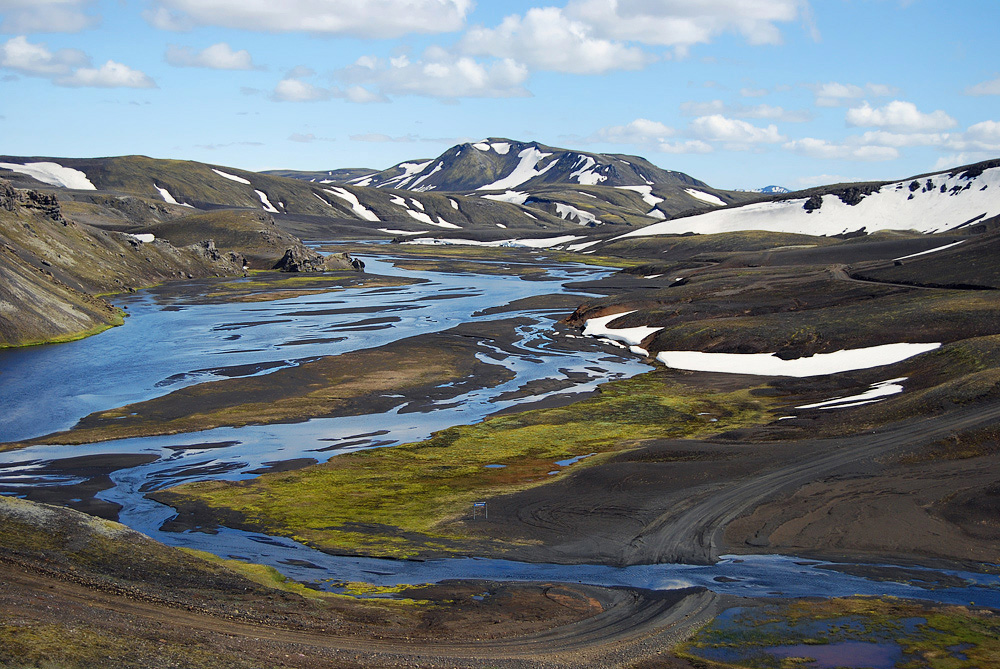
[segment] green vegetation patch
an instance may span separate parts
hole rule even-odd
[[[823,657],[823,665],[850,667],[896,667],[908,669],[967,669],[1000,666],[1000,616],[989,610],[977,610],[962,606],[937,606],[887,597],[855,597],[824,600],[792,600],[766,604],[758,607],[729,609],[677,650],[677,654],[701,667],[718,668],[787,669],[800,666],[812,666],[817,657]]]
[[[398,556],[465,553],[474,545],[461,522],[472,502],[540,485],[552,480],[557,461],[593,454],[571,466],[579,468],[603,463],[613,453],[632,448],[647,439],[693,437],[767,421],[767,399],[753,397],[749,390],[715,394],[681,385],[659,371],[602,385],[600,394],[565,407],[544,409],[491,418],[475,425],[454,427],[435,433],[430,439],[401,446],[339,455],[326,463],[287,473],[267,474],[246,482],[211,482],[183,485],[154,495],[167,504],[223,515],[229,525],[234,511],[245,526],[286,536],[329,551]]]

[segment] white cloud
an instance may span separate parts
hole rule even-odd
[[[593,36],[593,28],[583,22],[570,20],[558,7],[531,8],[523,17],[517,15],[507,16],[495,30],[479,27],[469,30],[458,47],[463,53],[514,59],[534,69],[583,74],[596,74],[614,70],[630,70],[641,69],[656,58],[640,49]]]
[[[334,97],[334,91],[330,89],[319,87],[296,78],[285,78],[278,82],[272,94],[272,100],[288,102],[307,102],[328,100]]]
[[[247,30],[270,32],[301,32],[317,34],[332,34],[374,38],[394,38],[413,33],[438,33],[455,31],[464,27],[466,16],[473,6],[472,0],[285,0],[278,2],[235,0],[157,0],[153,8],[145,14],[146,20],[158,28],[170,30],[186,29],[195,25],[208,25]]]
[[[200,67],[224,70],[250,70],[255,69],[251,54],[246,50],[234,51],[225,41],[210,46],[197,52],[188,47],[169,45],[164,58],[169,64],[180,67]]]
[[[686,0],[571,0],[564,11],[572,19],[589,24],[597,37],[679,48],[679,55],[683,55],[690,46],[700,43],[707,43],[720,34],[731,32],[740,34],[751,44],[778,44],[782,39],[778,24],[809,18],[808,5],[801,0],[712,0],[697,2]]]
[[[660,122],[639,118],[626,125],[610,126],[600,129],[589,140],[612,143],[622,143],[642,145],[660,142],[676,133],[674,129]]]
[[[753,89],[745,87],[740,90],[740,95],[744,97],[762,97],[767,96],[769,92],[765,89]]]
[[[715,149],[709,144],[700,140],[685,140],[687,141],[667,142],[662,142],[657,146],[657,150],[661,152],[673,154],[703,154],[710,153]]]
[[[331,138],[319,137],[312,133],[296,133],[291,134],[287,140],[300,143],[311,143],[319,141],[326,142],[336,141]]]
[[[680,105],[680,110],[684,115],[693,116],[702,116],[718,114],[740,118],[766,119],[784,122],[806,122],[812,120],[813,116],[811,112],[803,110],[787,110],[782,107],[765,104],[750,106],[735,104],[729,106],[719,99],[707,102],[685,102]]]
[[[438,47],[432,47],[426,50],[422,59],[412,62],[407,58],[393,58],[390,62],[368,56],[360,58],[353,65],[338,72],[339,77],[353,84],[365,84],[375,87],[381,95],[415,95],[448,99],[467,97],[522,97],[530,95],[523,87],[528,75],[527,67],[510,59],[501,59],[485,64],[470,57],[456,56]]]
[[[864,161],[882,161],[893,160],[899,157],[899,152],[895,147],[873,146],[851,143],[836,143],[821,139],[813,138],[804,138],[785,143],[782,148],[814,158],[829,159],[842,159]]]
[[[933,169],[936,170],[945,170],[960,166],[992,159],[996,158],[996,152],[976,151],[971,151],[941,156],[936,162]]]
[[[982,82],[967,88],[965,92],[968,95],[976,96],[995,95],[1000,95],[1000,77],[989,81]]]
[[[964,134],[966,139],[972,141],[978,141],[986,143],[991,143],[1000,145],[1000,123],[990,120],[971,125]]]
[[[23,74],[32,76],[49,77],[69,74],[74,67],[88,64],[89,59],[82,51],[71,49],[63,49],[54,53],[49,51],[44,44],[31,44],[25,36],[18,36],[9,40],[0,47],[0,67],[11,69]]]
[[[846,84],[835,82],[827,82],[829,83],[806,85],[815,95],[815,105],[821,107],[830,107],[847,106],[866,96],[877,97],[888,97],[898,93],[898,89],[884,84],[867,83],[864,87],[852,84]]]
[[[83,9],[92,4],[92,0],[0,0],[0,12],[3,16],[0,26],[0,33],[72,32],[78,32],[88,28],[99,22],[99,17],[85,13]]]
[[[860,141],[864,144],[896,147],[899,148],[917,146],[941,146],[946,144],[952,136],[947,133],[895,133],[884,131],[868,131],[863,134]]]
[[[388,103],[389,99],[383,94],[371,91],[359,85],[354,85],[348,87],[344,92],[344,97],[350,102],[361,104],[376,103]]]
[[[78,69],[70,75],[58,78],[53,81],[58,85],[72,87],[128,88],[155,88],[157,84],[145,73],[109,59],[105,64],[98,68],[82,68]]]
[[[957,121],[942,110],[938,110],[928,114],[919,111],[914,103],[895,100],[880,108],[873,108],[866,102],[860,107],[849,109],[846,115],[848,125],[859,127],[874,127],[881,128],[894,132],[908,133],[919,132],[932,132],[947,129],[957,125]]]
[[[699,117],[690,123],[691,133],[704,140],[730,143],[735,148],[739,145],[744,145],[764,143],[777,143],[785,139],[778,131],[777,127],[772,124],[764,128],[755,126],[745,121],[728,118],[720,114]]]

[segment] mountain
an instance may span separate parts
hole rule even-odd
[[[460,144],[452,147],[434,159],[409,160],[382,171],[376,171],[342,179],[343,183],[364,187],[403,189],[418,192],[434,190],[452,192],[527,190],[554,184],[599,185],[612,187],[631,186],[679,185],[704,188],[709,185],[681,172],[664,170],[637,156],[592,153],[551,147],[535,142],[523,142],[502,138],[489,138],[480,142]],[[319,173],[280,171],[283,175],[310,180],[317,174],[326,174],[331,183],[338,181],[333,172]]]
[[[784,187],[775,185],[771,185],[760,188],[745,191],[740,192],[749,192],[765,194],[785,194],[791,192],[790,190]]]

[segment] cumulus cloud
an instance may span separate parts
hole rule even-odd
[[[830,107],[847,106],[866,96],[875,97],[888,97],[897,94],[899,89],[883,84],[868,83],[864,86],[834,82],[818,84],[812,84],[805,86],[814,92],[816,106],[823,107]]]
[[[661,152],[673,154],[703,154],[710,153],[714,150],[712,146],[706,142],[699,140],[685,140],[687,141],[667,142],[662,142],[657,145],[657,150]]]
[[[472,0],[285,0],[281,2],[248,2],[244,0],[157,0],[144,16],[153,26],[167,30],[181,30],[200,25],[269,32],[301,32],[317,34],[344,35],[371,38],[394,38],[413,33],[438,33],[455,31],[464,27],[466,17],[473,6]]]
[[[387,60],[366,56],[360,58],[352,65],[339,71],[336,76],[352,84],[373,86],[382,95],[414,95],[450,99],[469,97],[496,98],[529,96],[523,85],[529,75],[526,66],[507,58],[486,63],[464,56],[458,56],[438,47],[428,48],[421,59],[413,62],[405,55]]]
[[[837,143],[815,138],[804,138],[784,143],[783,148],[787,150],[814,158],[829,159],[841,159],[865,161],[882,161],[893,160],[899,157],[899,152],[895,147],[877,146],[872,146],[855,143]]]
[[[358,85],[354,85],[348,87],[344,92],[344,97],[350,102],[358,104],[383,103],[388,103],[389,99],[381,93],[375,92]]]
[[[559,7],[531,8],[524,16],[512,15],[505,18],[497,28],[491,29],[480,27],[469,30],[458,47],[463,53],[515,59],[535,70],[546,70],[579,74],[596,74],[614,70],[633,70],[642,68],[656,59],[641,49],[593,36],[593,26],[568,18]]]
[[[63,49],[53,53],[43,44],[31,44],[24,35],[9,40],[0,47],[0,67],[10,69],[25,75],[47,78],[57,85],[70,87],[135,88],[152,88],[157,86],[151,78],[142,72],[111,60],[99,68],[90,68],[90,58],[81,51],[73,49]]]
[[[3,16],[0,22],[0,33],[70,32],[78,32],[93,26],[99,22],[99,17],[85,12],[86,8],[92,4],[92,0],[0,0],[0,12]]]
[[[145,73],[109,59],[105,64],[98,68],[79,68],[70,75],[58,78],[53,81],[58,85],[72,87],[128,88],[155,88],[157,84]]]
[[[691,132],[700,139],[708,141],[725,142],[733,146],[766,143],[775,143],[783,141],[785,137],[780,134],[776,126],[772,124],[764,128],[755,126],[745,121],[726,117],[720,114],[713,114],[694,119],[690,125]]]
[[[685,102],[680,105],[681,113],[688,116],[701,116],[719,114],[740,118],[765,119],[784,122],[806,122],[812,120],[813,116],[811,112],[803,110],[787,110],[782,107],[763,104],[750,106],[737,104],[726,104],[719,99],[707,102]]]
[[[700,43],[707,43],[722,33],[736,33],[741,35],[751,44],[776,44],[783,41],[778,24],[801,20],[809,21],[808,4],[800,0],[712,0],[708,2],[692,2],[685,0],[571,0],[564,11],[569,18],[585,23],[592,27],[597,37],[679,48],[682,54],[691,46]]]
[[[328,100],[334,97],[334,90],[317,86],[296,78],[285,78],[278,82],[271,96],[273,100],[287,102],[310,102]]]
[[[177,67],[199,67],[224,70],[250,70],[257,69],[253,63],[251,54],[246,50],[234,51],[225,41],[210,46],[200,51],[195,51],[188,47],[169,45],[165,55],[166,62]]]
[[[660,122],[639,118],[625,125],[611,126],[600,129],[589,140],[612,143],[623,143],[641,145],[647,145],[662,142],[665,138],[672,137],[675,133],[674,129]]]
[[[9,40],[0,47],[0,67],[8,68],[29,76],[49,77],[69,74],[74,67],[89,64],[89,58],[81,51],[73,49],[63,49],[53,53],[48,50],[44,44],[31,44],[25,36],[18,36]]]
[[[965,94],[973,96],[1000,95],[1000,77],[995,79],[977,84],[966,89]]]
[[[866,101],[862,106],[849,109],[846,115],[848,125],[859,127],[875,127],[901,133],[930,132],[944,130],[956,126],[958,122],[941,109],[928,114],[919,111],[914,103],[895,100],[880,108],[873,108]]]

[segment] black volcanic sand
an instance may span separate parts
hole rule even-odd
[[[450,581],[381,591],[359,587],[378,599],[319,593],[238,561],[203,560],[197,555],[165,546],[124,527],[65,509],[0,497],[0,556],[5,574],[0,583],[0,661],[4,666],[227,667],[293,666],[306,668],[356,666],[524,666],[524,659],[542,653],[558,666],[606,665],[610,658],[632,661],[653,657],[706,622],[723,601],[699,589],[659,592],[565,584]]]

